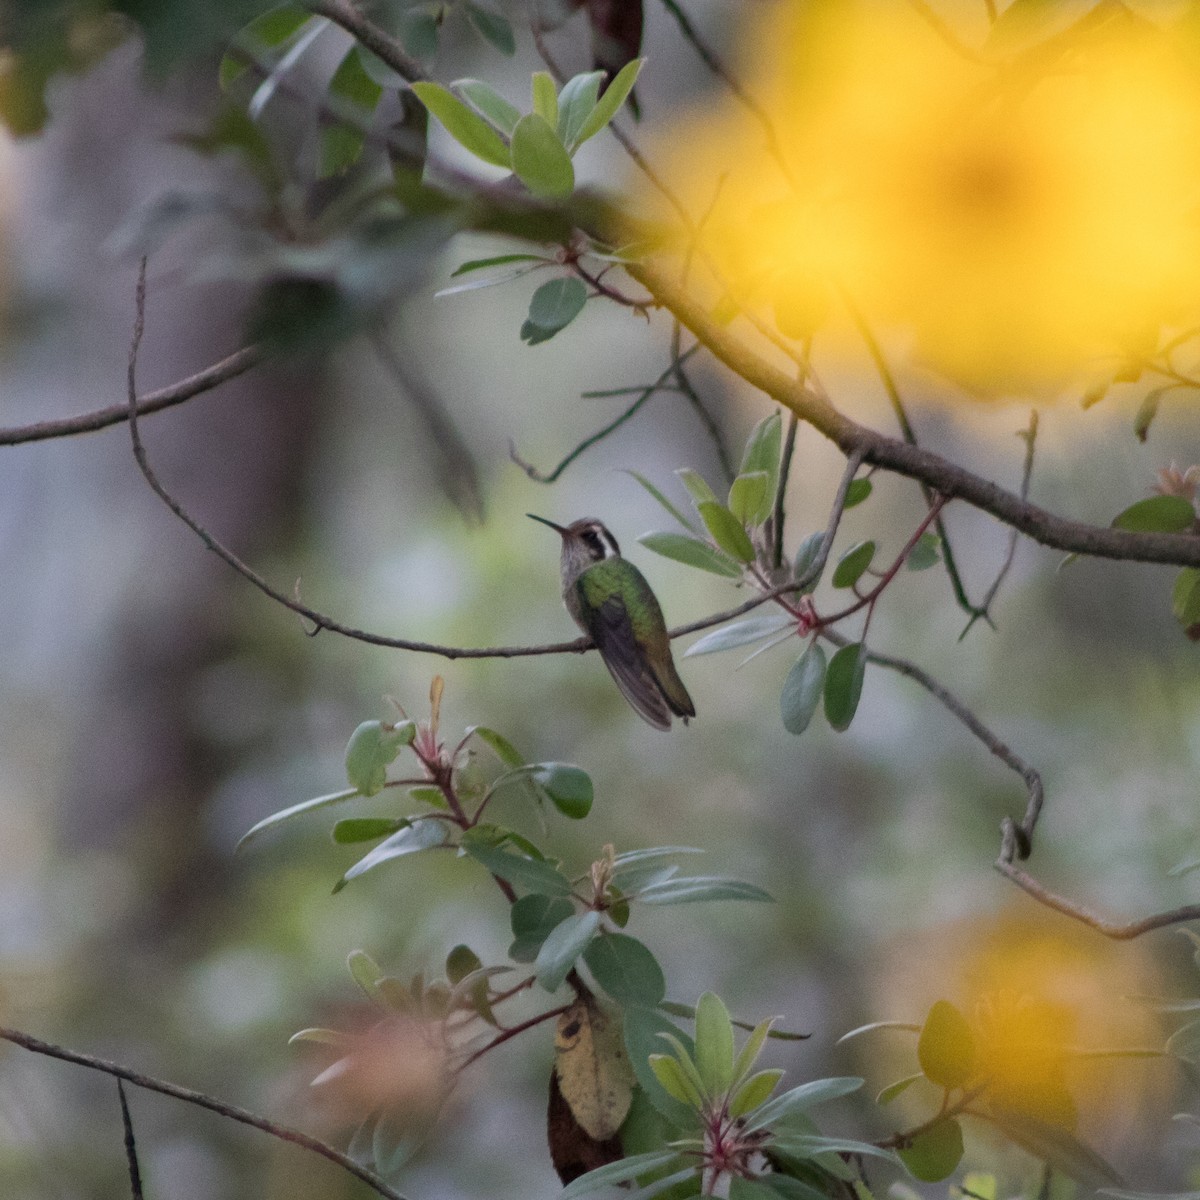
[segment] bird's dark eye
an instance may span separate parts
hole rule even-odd
[[[589,529],[584,531],[581,535],[589,550],[596,558],[604,558],[604,547],[599,536],[594,530]]]

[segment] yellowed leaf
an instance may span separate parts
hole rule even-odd
[[[555,1070],[561,1092],[575,1118],[590,1137],[599,1140],[613,1137],[623,1122],[631,1104],[635,1080],[626,1052],[619,1017],[602,1009],[593,997],[584,995],[560,1017],[557,1024]]]

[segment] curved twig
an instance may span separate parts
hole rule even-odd
[[[406,1200],[403,1196],[391,1187],[380,1177],[330,1145],[300,1131],[271,1121],[256,1114],[198,1091],[145,1075],[113,1062],[47,1042],[18,1030],[0,1027],[0,1038],[30,1051],[104,1073],[146,1090],[157,1092],[209,1110],[236,1122],[256,1128],[278,1139],[297,1145],[331,1161],[362,1181],[387,1200]]]
[[[258,365],[267,355],[262,346],[252,345],[241,349],[195,374],[166,387],[144,394],[137,404],[137,416],[143,417],[184,402],[213,389]],[[77,416],[0,429],[0,445],[12,445],[71,436],[96,431],[129,420],[129,408],[126,402]]]

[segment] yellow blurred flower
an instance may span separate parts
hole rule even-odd
[[[694,214],[705,213],[701,246],[741,302],[774,307],[781,329],[799,337],[848,297],[870,318],[911,332],[919,359],[973,386],[989,391],[1052,382],[1089,363],[1145,341],[1148,332],[1198,309],[1194,277],[1200,258],[1200,38],[1152,25],[1114,4],[1106,19],[1086,21],[1015,53],[989,43],[979,55],[952,45],[909,7],[891,0],[798,0],[775,7],[751,36],[753,72],[743,72],[771,118],[780,154],[774,154],[757,119],[733,103],[682,122],[666,140],[667,178]]]

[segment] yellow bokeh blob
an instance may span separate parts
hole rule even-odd
[[[1196,315],[1200,235],[1200,38],[1125,15],[1081,24],[1016,52],[986,45],[978,54],[952,45],[906,5],[865,0],[799,1],[776,7],[751,33],[750,78],[776,133],[774,146],[756,117],[731,101],[682,121],[663,142],[667,180],[702,225],[701,244],[707,260],[740,302],[774,310],[783,332],[800,337],[848,301],[873,320],[910,332],[920,360],[985,392],[1043,384],[1143,345],[1158,327]]]

